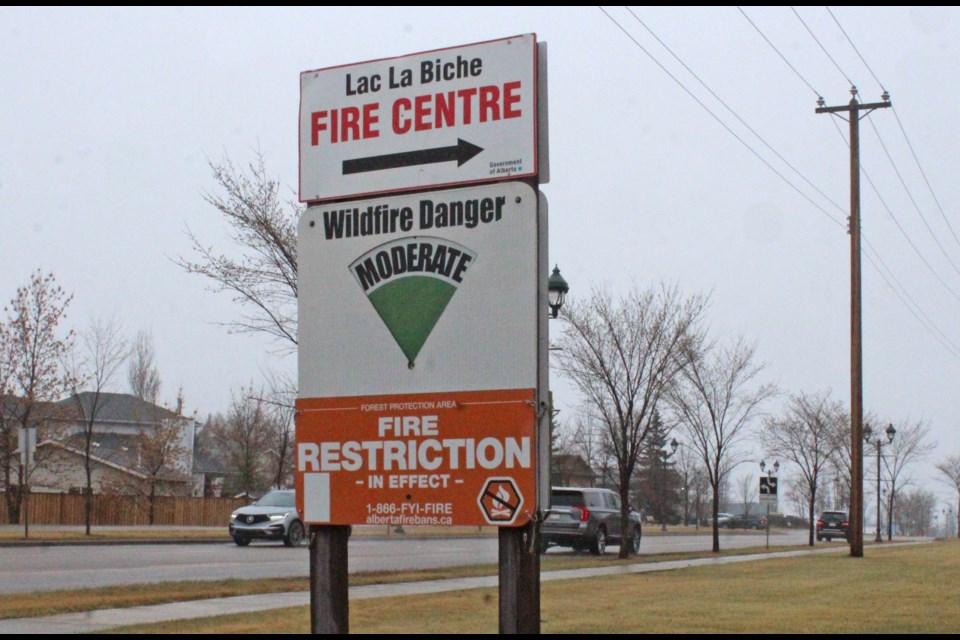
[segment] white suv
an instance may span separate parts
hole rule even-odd
[[[253,504],[236,510],[231,515],[228,530],[235,543],[239,546],[246,546],[254,539],[282,540],[286,546],[293,547],[299,546],[305,538],[305,527],[296,509],[295,491],[291,490],[276,490],[268,493]]]

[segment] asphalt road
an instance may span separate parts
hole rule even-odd
[[[0,548],[0,593],[23,592],[182,580],[212,580],[228,578],[252,578],[308,575],[307,547],[291,549],[278,544],[256,543],[244,548],[228,543],[218,544],[75,546]],[[495,537],[472,538],[352,538],[349,545],[350,572],[377,570],[420,569],[497,562],[497,541]],[[643,537],[641,554],[677,551],[710,550],[710,535],[648,536]],[[721,536],[721,548],[727,549],[763,545],[764,532]],[[771,546],[801,544],[806,541],[806,532],[773,533],[770,538]],[[564,549],[550,549],[549,555],[572,553]],[[607,553],[616,554],[616,547],[611,547]]]

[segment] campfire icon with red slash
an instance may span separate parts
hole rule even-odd
[[[487,522],[493,525],[508,525],[513,523],[517,516],[523,503],[523,498],[512,478],[489,478],[485,484],[478,498],[478,504]]]

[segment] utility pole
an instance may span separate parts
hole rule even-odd
[[[861,261],[859,121],[875,109],[890,107],[889,95],[885,90],[881,97],[883,102],[862,104],[857,101],[857,87],[851,87],[851,100],[847,106],[826,107],[823,98],[819,98],[816,113],[849,113],[850,141],[850,212],[848,232],[850,236],[851,254],[851,471],[850,524],[852,535],[850,543],[852,557],[863,557],[863,415],[862,370]]]

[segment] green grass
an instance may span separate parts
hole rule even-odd
[[[777,633],[960,633],[960,542],[949,541],[923,545],[868,549],[861,560],[842,554],[813,555],[740,564],[716,565],[647,574],[547,582],[542,585],[542,616],[544,633],[756,633],[764,629]],[[478,589],[451,593],[354,601],[351,605],[351,632],[359,633],[496,633],[498,622],[496,589]],[[195,620],[116,629],[118,633],[308,633],[309,615],[306,606],[290,609]]]

